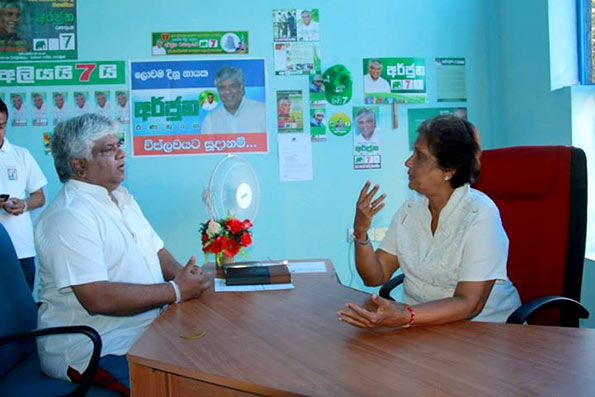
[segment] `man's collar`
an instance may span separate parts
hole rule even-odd
[[[108,191],[105,187],[93,184],[83,181],[75,179],[69,179],[65,184],[66,186],[85,192],[98,196],[105,197],[109,197]]]
[[[4,140],[2,146],[0,147],[0,151],[4,152],[8,152],[11,148],[12,147],[5,135]]]
[[[111,200],[108,190],[104,187],[75,179],[71,179],[64,183],[66,187],[75,189],[95,196],[99,198]],[[129,195],[126,188],[119,186],[111,192],[120,202],[127,200]]]

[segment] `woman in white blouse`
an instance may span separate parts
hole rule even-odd
[[[438,116],[423,123],[418,129],[419,135],[414,145],[413,153],[404,164],[408,167],[409,187],[415,192],[396,213],[384,240],[375,252],[366,234],[374,217],[384,206],[385,193],[375,198],[380,186],[366,182],[358,198],[354,223],[356,268],[367,286],[377,286],[387,282],[399,267],[404,275],[404,303],[390,301],[373,294],[371,298],[375,310],[367,310],[352,303],[346,303],[347,309],[337,312],[340,320],[361,328],[392,327],[396,328],[446,323],[466,319],[482,321],[503,322],[521,303],[517,290],[507,277],[506,266],[508,251],[508,239],[502,225],[498,209],[490,198],[469,186],[479,175],[480,148],[476,129],[471,123],[454,116]]]

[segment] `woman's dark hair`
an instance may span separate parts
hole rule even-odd
[[[468,183],[472,183],[479,177],[480,167],[479,156],[480,158],[480,149],[477,136],[477,131],[473,124],[459,117],[445,115],[443,116],[438,116],[423,122],[418,129],[419,135],[425,139],[429,150],[437,159],[439,167],[444,170],[454,170],[455,172],[449,182],[454,189]]]

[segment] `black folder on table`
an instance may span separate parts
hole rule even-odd
[[[226,285],[245,285],[268,284],[291,283],[291,277],[287,265],[283,264],[277,264],[273,265],[238,266],[230,266],[225,269],[225,281]]]

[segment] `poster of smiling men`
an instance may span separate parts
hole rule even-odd
[[[263,59],[230,60],[130,62],[131,85],[131,101],[133,152],[134,156],[201,154],[268,152],[265,86],[265,64]],[[211,106],[205,105],[210,93],[213,99]]]

